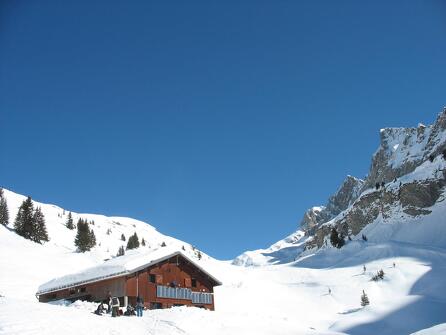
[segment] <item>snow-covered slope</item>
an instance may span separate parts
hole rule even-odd
[[[353,242],[342,249],[326,249],[300,258],[287,264],[257,267],[241,267],[209,258],[201,260],[199,264],[208,270],[224,283],[215,290],[216,312],[193,308],[181,307],[164,310],[145,311],[143,318],[129,317],[112,318],[108,315],[102,316],[93,315],[96,304],[83,302],[47,304],[38,302],[33,295],[45,278],[88,266],[95,261],[90,260],[91,255],[68,252],[51,245],[43,246],[24,240],[8,229],[0,226],[0,286],[0,335],[61,334],[126,334],[130,333],[168,335],[183,334],[198,335],[211,333],[216,335],[239,334],[271,335],[320,334],[371,334],[378,331],[382,334],[409,334],[419,331],[429,334],[437,334],[445,327],[446,293],[444,277],[446,273],[446,253],[444,249],[421,247],[399,242],[376,243],[359,241]],[[364,308],[360,307],[360,296],[364,289],[370,299],[370,305]],[[385,271],[384,281],[373,282],[370,277],[380,269]],[[368,270],[363,271],[364,264]]]
[[[164,243],[169,247],[177,248],[178,249],[184,247],[188,253],[197,255],[198,251],[193,247],[187,243],[177,239],[162,234],[149,224],[135,219],[124,217],[109,217],[102,215],[71,212],[75,226],[79,218],[89,221],[94,221],[94,225],[90,224],[90,228],[94,231],[97,243],[95,247],[88,253],[94,261],[101,262],[106,259],[110,259],[116,255],[120,246],[126,247],[128,238],[136,232],[140,241],[144,238],[147,246],[140,246],[141,250],[159,248]],[[68,229],[65,225],[68,218],[69,211],[58,206],[54,205],[41,203],[33,200],[34,207],[41,207],[43,213],[45,217],[48,233],[50,240],[45,245],[66,250],[68,252],[74,252],[76,249],[74,242],[77,231]],[[4,195],[7,201],[10,219],[8,227],[12,229],[13,225],[18,209],[26,197],[15,193],[4,188]],[[121,235],[125,236],[125,241],[121,240]]]

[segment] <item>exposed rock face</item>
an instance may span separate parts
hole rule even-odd
[[[412,172],[421,164],[432,156],[438,156],[446,147],[445,138],[444,134],[446,129],[446,113],[444,110],[438,117],[434,124],[427,127],[421,124],[416,128],[389,128],[381,129],[380,134],[380,146],[372,158],[372,162],[369,174],[364,184],[363,190],[374,187],[375,183],[387,183],[395,179]]]
[[[322,226],[315,231],[314,238],[306,244],[306,248],[309,249],[322,247],[324,243],[324,239],[328,236],[333,227],[344,236],[356,235],[367,225],[375,221],[380,213],[384,219],[390,218],[394,209],[401,208],[404,213],[413,216],[430,214],[431,211],[427,209],[435,204],[444,190],[446,182],[443,178],[410,182],[399,187],[389,187],[363,194],[343,215],[337,217],[326,225]]]
[[[363,228],[377,219],[380,214],[384,220],[389,219],[394,211],[399,209],[404,213],[410,216],[427,215],[432,212],[428,209],[435,204],[444,190],[446,183],[446,170],[440,170],[433,176],[401,183],[398,179],[413,172],[423,163],[437,159],[445,159],[440,157],[446,148],[446,107],[433,124],[427,127],[421,124],[416,128],[390,128],[382,129],[380,133],[381,145],[373,156],[370,171],[365,181],[360,183],[352,181],[350,187],[348,179],[334,196],[330,198],[329,202],[322,211],[313,216],[307,211],[301,223],[307,234],[314,236],[306,244],[306,249],[319,248],[323,246],[332,228],[336,228],[338,232],[344,236],[357,235]],[[385,187],[374,188],[376,183],[384,183]]]
[[[313,207],[306,211],[300,225],[307,235],[313,235],[318,226],[330,220],[346,209],[356,200],[360,193],[360,191],[363,186],[364,180],[359,179],[348,175],[336,193],[331,196],[326,206],[317,207]]]

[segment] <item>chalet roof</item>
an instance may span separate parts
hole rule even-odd
[[[221,282],[214,277],[205,270],[189,257],[180,251],[165,247],[142,253],[137,251],[130,251],[125,255],[111,259],[98,266],[92,267],[80,272],[53,279],[39,286],[37,295],[48,293],[81,285],[113,278],[120,277],[134,273],[147,267],[158,263],[175,256],[179,255],[187,260],[200,270],[213,281],[215,285],[221,285]]]

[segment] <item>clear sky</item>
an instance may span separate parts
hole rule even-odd
[[[161,232],[189,242],[218,259],[231,259],[246,250],[266,247],[296,230],[304,211],[311,206],[323,204],[348,174],[363,178],[367,174],[372,155],[379,145],[379,129],[388,126],[416,126],[418,122],[431,123],[446,104],[446,3],[442,1],[224,1],[3,1],[0,6],[0,185],[43,202],[54,203],[73,211],[133,217],[149,222]]]

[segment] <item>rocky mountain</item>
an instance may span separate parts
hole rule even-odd
[[[431,126],[420,124],[415,128],[386,128],[380,130],[380,145],[372,158],[370,170],[365,180],[348,176],[336,193],[331,196],[325,206],[312,207],[306,211],[300,223],[300,229],[290,236],[303,236],[289,243],[288,238],[278,242],[268,249],[247,252],[238,257],[233,263],[240,265],[271,263],[280,263],[281,259],[273,256],[281,253],[277,246],[286,245],[286,249],[293,252],[287,252],[286,260],[304,255],[308,251],[331,246],[330,235],[333,228],[346,241],[360,239],[366,232],[368,238],[379,240],[397,240],[416,243],[425,243],[443,245],[446,241],[446,225],[436,238],[423,234],[415,224],[436,219],[446,212],[441,204],[445,198],[446,174],[446,107]]]
[[[308,209],[305,213],[301,221],[300,226],[306,233],[306,234],[311,236],[319,225],[330,220],[346,209],[357,199],[364,184],[364,181],[349,175],[344,181],[336,193],[331,196],[325,206],[318,206]]]

